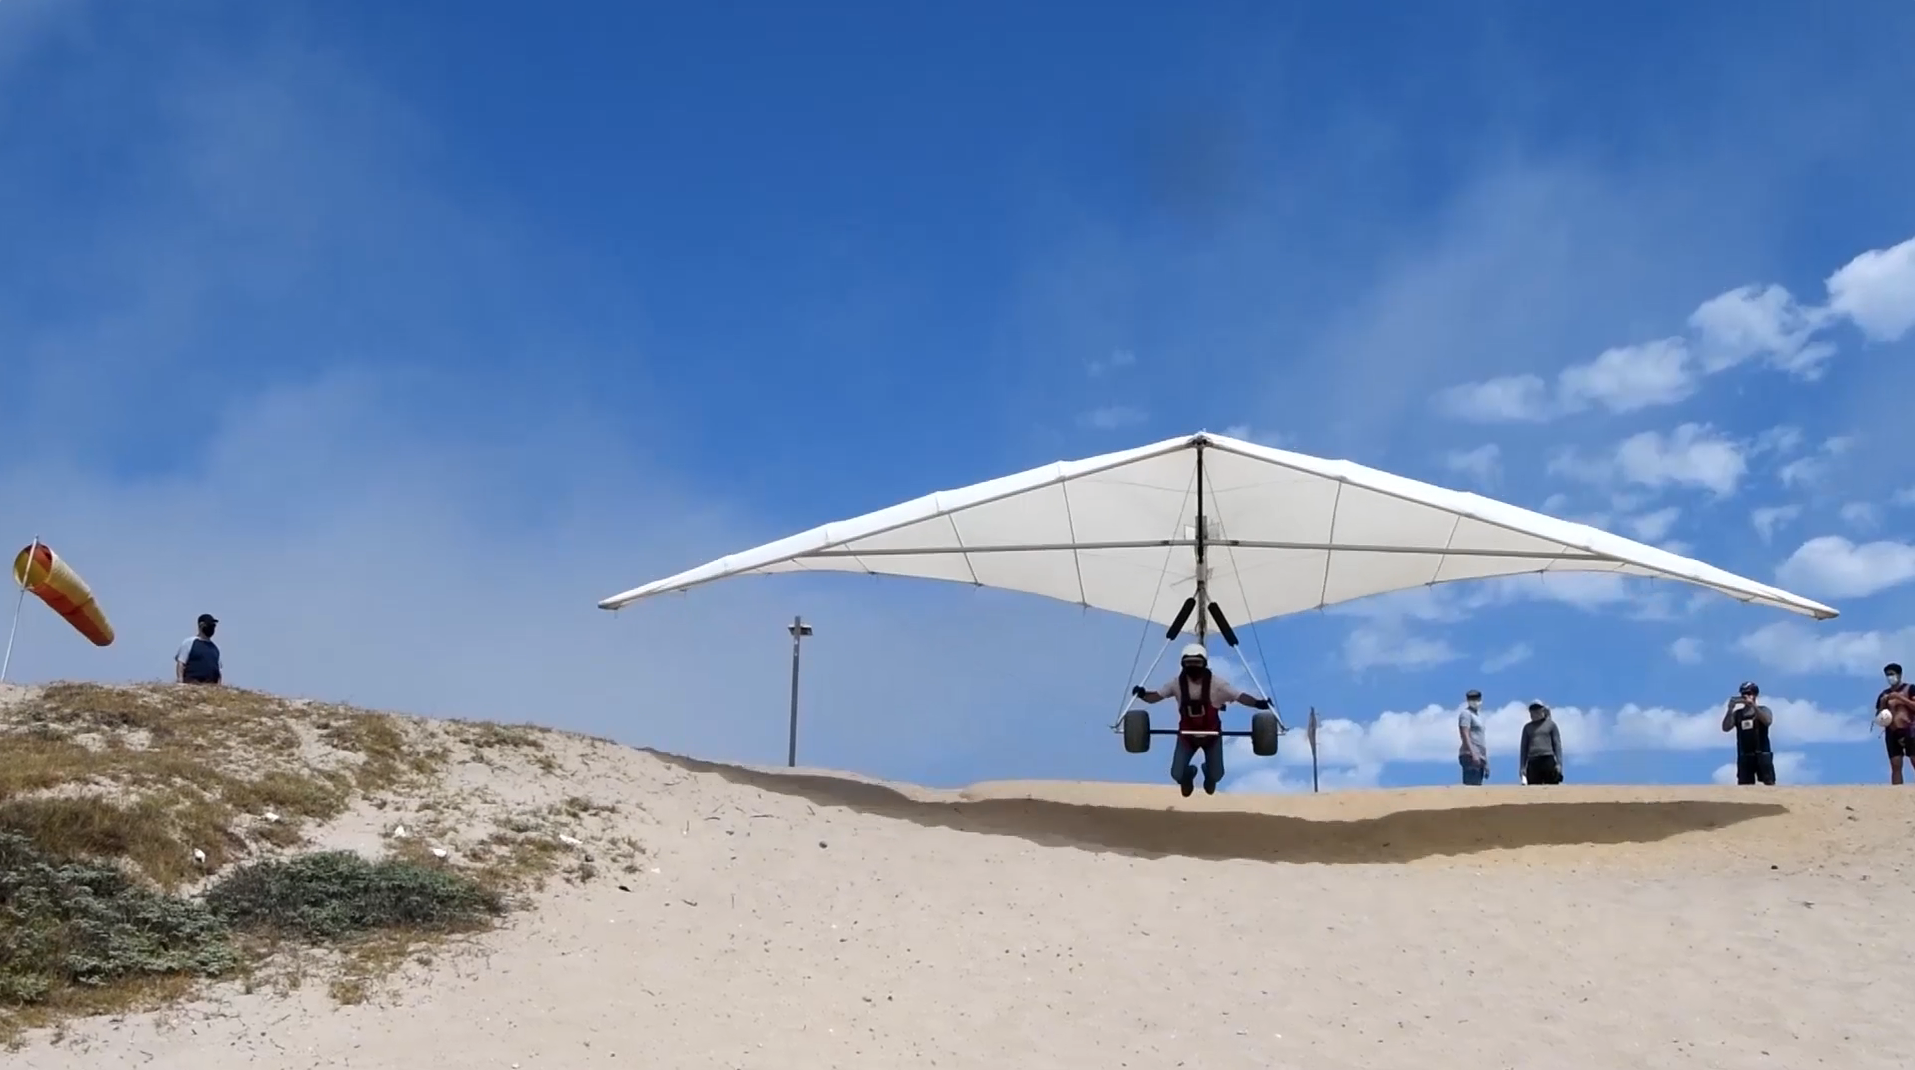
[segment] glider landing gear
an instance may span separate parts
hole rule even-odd
[[[1224,730],[1220,732],[1194,731],[1185,733],[1175,728],[1151,728],[1149,710],[1131,709],[1122,716],[1121,727],[1126,752],[1137,754],[1146,753],[1150,749],[1151,737],[1159,735],[1205,737],[1216,735],[1227,737],[1250,737],[1253,753],[1260,757],[1269,757],[1278,754],[1280,736],[1283,730],[1281,723],[1274,711],[1257,711],[1252,714],[1250,730]]]

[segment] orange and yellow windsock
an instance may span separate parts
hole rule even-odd
[[[113,629],[89,588],[77,573],[45,544],[36,542],[22,550],[15,558],[13,570],[14,581],[39,598],[96,646],[109,646],[114,640]]]

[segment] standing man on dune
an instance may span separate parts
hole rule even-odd
[[[1481,786],[1487,778],[1489,771],[1484,723],[1480,715],[1481,692],[1472,688],[1466,694],[1465,707],[1459,716],[1458,725],[1460,745],[1458,757],[1462,772],[1462,784],[1470,786]]]
[[[1891,772],[1891,785],[1904,784],[1904,758],[1915,758],[1915,685],[1903,681],[1901,664],[1890,663],[1884,667],[1885,687],[1878,695],[1874,708],[1889,713],[1891,718],[1884,731]]]
[[[1523,726],[1519,751],[1521,758],[1525,784],[1560,784],[1563,780],[1562,742],[1559,728],[1552,718],[1550,709],[1539,700],[1529,704],[1530,721]]]
[[[198,617],[196,634],[181,644],[175,655],[176,682],[218,685],[222,680],[220,651],[211,639],[219,622],[210,614],[203,613]]]
[[[1729,701],[1721,724],[1722,732],[1735,731],[1737,783],[1741,785],[1763,784],[1773,786],[1776,780],[1773,754],[1770,746],[1769,733],[1773,720],[1772,710],[1759,702],[1759,687],[1753,682],[1744,682],[1740,687],[1738,695]]]

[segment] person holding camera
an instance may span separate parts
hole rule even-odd
[[[1743,682],[1737,695],[1728,701],[1722,723],[1722,732],[1735,732],[1737,781],[1738,785],[1751,785],[1759,782],[1764,785],[1774,785],[1776,781],[1774,762],[1769,733],[1773,720],[1772,710],[1759,702],[1759,688],[1754,682]]]

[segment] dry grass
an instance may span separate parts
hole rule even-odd
[[[40,688],[0,714],[0,833],[15,832],[50,859],[109,862],[152,891],[176,896],[245,861],[280,858],[310,842],[309,833],[357,805],[376,805],[391,793],[426,799],[421,809],[444,808],[431,791],[451,759],[444,737],[466,745],[475,761],[508,751],[555,769],[537,729],[493,724],[453,724],[442,735],[394,716],[337,705],[303,702],[237,688],[165,684],[122,687],[60,682]],[[195,989],[197,977],[171,973],[143,976],[136,972],[101,984],[56,983],[30,1000],[0,996],[0,1040],[77,1015],[126,1012],[159,1007]],[[334,968],[327,988],[342,1002],[364,1000],[380,976],[461,927],[392,928],[339,940],[327,953]],[[523,831],[498,833],[457,872],[477,879],[491,895],[537,886],[563,862],[565,850],[539,822],[526,821]],[[237,932],[245,984],[296,982],[308,969],[283,939]],[[388,855],[396,861],[444,867],[419,838],[394,841]],[[0,896],[0,951],[33,920],[15,917]],[[595,812],[581,799],[578,814]]]
[[[410,751],[395,717],[327,705],[297,703],[251,690],[170,685],[125,688],[62,682],[48,686],[9,713],[9,720],[25,726],[0,738],[7,759],[0,763],[0,827],[19,829],[44,850],[65,857],[107,857],[125,860],[162,888],[174,890],[203,875],[191,852],[204,851],[206,870],[218,870],[250,853],[249,836],[281,848],[301,843],[301,825],[336,818],[358,793],[386,789],[432,774],[443,755]]]

